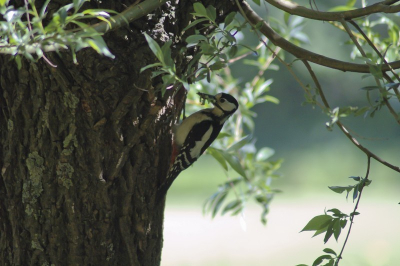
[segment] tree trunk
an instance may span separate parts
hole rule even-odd
[[[105,40],[112,53],[116,56],[115,60],[99,56],[91,48],[78,52],[78,65],[73,64],[71,54],[67,52],[47,54],[48,59],[58,67],[53,67],[41,60],[37,63],[23,61],[22,68],[18,71],[16,64],[5,56],[0,56],[0,109],[0,166],[1,170],[0,187],[0,265],[159,265],[161,257],[164,203],[157,206],[155,202],[155,192],[167,173],[169,167],[171,147],[171,126],[179,115],[184,102],[182,95],[174,104],[167,104],[168,94],[162,99],[154,88],[156,84],[150,78],[150,70],[140,74],[141,67],[156,62],[143,36],[146,31],[161,43],[169,38],[174,40],[173,57],[179,69],[184,69],[188,61],[185,54],[178,52],[184,44],[181,31],[189,22],[192,3],[165,4],[150,18],[145,17],[106,35]],[[124,7],[119,1],[104,1],[104,7],[122,11]],[[180,14],[171,15],[178,9]],[[133,3],[126,1],[125,6]]]

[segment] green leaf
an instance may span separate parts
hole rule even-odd
[[[340,220],[341,219],[338,218],[334,219],[334,221],[333,228],[334,236],[337,242],[339,235],[340,237],[341,229]]]
[[[68,11],[73,8],[73,4],[70,4],[66,5],[60,8],[56,13],[59,15],[61,24],[64,24],[66,19],[68,15]]]
[[[210,5],[211,6],[208,6],[206,10],[207,10],[207,16],[211,21],[215,22],[216,18],[216,8]]]
[[[330,222],[327,229],[324,239],[324,243],[326,244],[332,235],[334,231],[333,230],[333,222]]]
[[[366,107],[363,107],[357,110],[354,114],[354,116],[358,116],[363,114],[371,108],[368,106],[364,106]]]
[[[233,143],[227,150],[227,152],[231,152],[236,151],[243,147],[245,145],[249,143],[252,137],[250,136],[252,135],[247,135],[245,136],[239,140]]]
[[[274,97],[275,96],[265,95],[267,96],[264,96],[260,99],[262,99],[264,103],[264,101],[270,102],[275,104],[279,104],[279,102],[280,102],[278,98]],[[257,103],[260,103],[260,101],[257,101]]]
[[[228,32],[224,35],[227,40],[231,43],[236,43],[236,40],[235,36],[234,36]]]
[[[247,180],[248,180],[247,176],[241,164],[240,163],[239,159],[235,156],[224,151],[221,151],[221,153],[226,160],[233,169],[239,174]]]
[[[319,257],[313,262],[312,266],[316,266],[320,265],[323,261],[323,260],[327,259],[331,259],[333,258],[329,255],[323,255]]]
[[[160,47],[157,42],[153,39],[146,33],[144,33],[144,35],[149,46],[153,53],[163,65],[165,65],[164,58],[162,51]]]
[[[224,157],[221,153],[220,150],[210,147],[207,150],[207,152],[211,154],[220,164],[227,172],[228,168],[226,161]]]
[[[7,1],[8,0],[0,0],[0,6],[4,6]]]
[[[208,41],[206,37],[203,35],[191,35],[186,38],[187,46],[189,47],[195,45],[196,45],[200,42],[203,41],[207,42]]]
[[[339,210],[336,208],[334,208],[327,211],[328,212],[332,212],[333,214],[333,216],[340,217],[338,218],[344,217],[348,216],[347,215],[343,213]]]
[[[213,64],[211,65],[210,66],[209,68],[214,71],[219,70],[226,67],[226,64],[225,63],[221,61],[218,61]]]
[[[328,10],[330,12],[339,12],[352,10],[356,9],[354,7],[344,6],[337,6]]]
[[[238,50],[238,49],[237,45],[232,45],[229,50],[228,54],[230,58],[233,58],[236,54]]]
[[[327,226],[323,228],[315,231],[314,235],[311,237],[314,237],[327,231],[328,227],[329,226]]]
[[[284,21],[287,27],[289,24],[289,19],[291,15],[290,13],[285,12],[284,15]]]
[[[328,263],[327,263],[323,266],[334,266],[334,264],[335,260],[333,258],[329,260]]]
[[[348,0],[348,3],[347,1],[346,6],[351,7],[353,7],[355,4],[357,0]]]
[[[231,24],[236,14],[236,12],[232,12],[230,13],[225,17],[224,22],[224,28],[225,28],[230,24]]]
[[[369,186],[371,184],[372,180],[367,179],[369,180],[364,179],[364,186]]]
[[[206,18],[200,18],[202,19],[198,19],[189,24],[187,27],[182,30],[185,31],[186,31],[190,28],[202,22],[207,21],[209,20]]]
[[[172,60],[170,47],[173,41],[169,40],[162,46],[161,51],[164,57],[165,65],[169,67],[175,71],[175,65],[173,60]]]
[[[212,214],[212,218],[214,218],[217,213],[222,205],[222,204],[224,200],[228,194],[228,191],[223,191],[225,192],[220,193],[219,197],[217,199],[214,204]]]
[[[353,195],[353,202],[357,199],[359,190],[359,186],[357,184],[354,188]]]
[[[369,66],[370,73],[375,77],[379,79],[381,79],[383,76],[381,68],[381,65],[377,66],[378,65],[368,64]]]
[[[354,187],[354,186],[343,187],[339,186],[328,186],[328,188],[335,192],[340,194],[344,191],[348,191],[347,192],[351,191]]]
[[[100,54],[104,55],[111,58],[115,58],[115,56],[109,51],[107,46],[102,37],[100,36],[93,36],[92,38],[88,38],[86,41],[90,46]]]
[[[223,210],[222,209],[221,215],[223,215],[227,212],[231,210],[238,208],[236,207],[241,207],[242,201],[238,199],[236,200],[235,200],[226,205]]]
[[[193,4],[194,10],[197,14],[202,16],[207,17],[207,11],[203,4],[198,2],[197,2]]]
[[[379,90],[379,87],[375,85],[373,86],[366,86],[359,89],[369,91],[374,90]]]
[[[48,5],[50,1],[51,0],[46,0],[42,7],[40,12],[39,15],[40,18],[43,18],[46,13],[46,10]],[[1,6],[1,2],[0,4]]]
[[[360,181],[362,179],[358,176],[352,176],[348,177],[351,178],[356,181]]]
[[[333,255],[337,256],[336,252],[333,250],[329,248],[326,248],[322,251],[329,254],[333,254]]]
[[[153,63],[155,64],[150,64],[140,69],[140,73],[141,73],[146,70],[150,68],[162,66],[162,64],[160,63]]]
[[[342,220],[341,219],[340,224],[343,230],[344,227],[345,229],[346,223],[347,225],[347,220]]]
[[[274,155],[275,151],[271,148],[267,147],[262,147],[258,152],[256,156],[256,161],[261,162],[261,161],[265,161],[269,158]]]
[[[384,85],[385,87],[389,89],[394,88],[395,88],[399,87],[400,83],[388,83]]]
[[[322,229],[329,225],[330,221],[331,223],[332,217],[329,215],[318,215],[320,216],[316,216],[310,220],[307,224],[301,231],[314,231]]]
[[[224,138],[227,137],[231,137],[232,135],[228,133],[224,132],[223,132],[219,133],[219,134],[217,138],[218,139]]]
[[[167,73],[163,70],[157,71],[158,70],[153,70],[151,73],[151,77],[152,79],[162,74],[163,74]],[[160,63],[156,63],[159,64],[161,67],[161,64]]]

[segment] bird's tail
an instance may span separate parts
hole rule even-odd
[[[156,198],[156,202],[158,203],[162,201],[165,197],[169,189],[181,171],[175,167],[172,167],[172,168],[169,172],[167,177],[162,185],[158,188]]]

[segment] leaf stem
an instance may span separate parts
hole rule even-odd
[[[338,266],[339,264],[340,259],[342,259],[342,255],[344,251],[346,245],[348,241],[351,231],[354,219],[354,215],[358,207],[362,194],[363,190],[365,186],[365,183],[368,179],[369,174],[370,170],[370,161],[371,157],[369,156],[367,156],[368,159],[366,176],[365,177],[364,181],[361,186],[358,198],[352,214],[350,214],[350,225],[344,242],[341,250],[338,256],[337,257],[335,264],[335,266]]]

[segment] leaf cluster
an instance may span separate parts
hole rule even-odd
[[[348,178],[350,178],[358,182],[356,185],[350,185],[346,187],[338,186],[329,186],[329,190],[330,189],[335,192],[340,194],[346,191],[347,195],[346,196],[346,200],[348,197],[350,192],[353,191],[353,197],[352,195],[353,201],[353,202],[356,200],[359,194],[359,192],[364,188],[362,187],[368,186],[370,185],[372,181],[368,179],[357,176],[352,176]]]
[[[312,266],[316,266],[320,265],[325,261],[327,261],[327,263],[323,265],[326,266],[334,266],[335,260],[336,258],[337,260],[337,255],[335,251],[329,248],[325,248],[324,250],[323,248],[323,252],[327,254],[325,254],[320,256],[316,259],[314,261],[312,265]],[[299,264],[295,266],[308,266],[305,264]]]
[[[316,216],[310,220],[307,224],[301,231],[315,231],[314,236],[325,233],[324,242],[325,244],[333,234],[337,242],[337,240],[343,228],[344,229],[349,218],[351,222],[354,216],[360,214],[354,211],[348,215],[343,213],[336,208],[332,209],[328,210],[322,215]],[[348,178],[351,178],[358,183],[354,185],[344,186],[329,186],[329,188],[336,193],[342,194],[345,190],[347,193],[346,198],[348,198],[349,193],[353,190],[353,202],[358,198],[359,194],[365,186],[369,186],[372,181],[368,179],[357,176],[352,176]]]
[[[271,80],[264,81],[262,78],[252,87],[247,83],[243,89],[238,89],[239,81],[234,79],[230,74],[230,70],[219,74],[212,73],[212,78],[221,81],[218,85],[211,86],[204,80],[198,83],[196,87],[200,90],[211,94],[215,94],[223,90],[233,95],[238,99],[240,107],[236,114],[225,123],[223,131],[207,152],[215,158],[224,170],[228,180],[219,186],[218,190],[204,203],[204,212],[211,213],[212,217],[215,217],[217,213],[236,215],[242,213],[250,202],[254,202],[262,208],[261,220],[265,225],[267,221],[266,217],[269,211],[269,207],[275,193],[279,192],[271,187],[272,180],[281,176],[278,171],[282,163],[282,159],[274,160],[270,158],[276,153],[273,149],[266,147],[256,148],[256,141],[251,134],[255,130],[253,118],[257,115],[251,109],[258,104],[269,102],[278,103],[277,99],[267,94]],[[189,99],[192,93],[190,90]]]
[[[85,20],[92,19],[109,22],[111,18],[109,14],[117,12],[111,10],[89,9],[81,11],[83,4],[90,0],[75,0],[71,3],[61,7],[48,18],[48,7],[50,0],[45,1],[45,2],[39,11],[37,8],[34,0],[27,0],[28,4],[24,7],[17,8],[3,0],[0,3],[0,13],[3,17],[3,21],[0,21],[0,50],[7,51],[13,55],[19,67],[21,63],[21,55],[32,61],[36,61],[44,56],[47,46],[55,46],[59,49],[70,48],[73,55],[74,62],[77,63],[76,56],[76,52],[86,47],[90,47],[100,54],[113,58],[114,57],[109,50],[100,34],[89,25],[85,23]],[[32,55],[36,54],[36,58]]]
[[[327,242],[333,234],[337,242],[343,228],[344,229],[347,223],[347,219],[349,215],[342,213],[339,209],[334,208],[326,211],[325,214],[313,217],[301,231],[301,232],[306,231],[315,231],[313,237],[323,233],[325,233],[324,239],[324,243],[328,243]],[[327,213],[332,213],[331,215]]]
[[[235,36],[246,24],[236,23],[235,18],[236,13],[233,12],[227,15],[224,21],[221,25],[216,22],[217,17],[215,7],[211,6],[206,7],[201,3],[194,3],[193,21],[183,30],[187,32],[194,32],[194,34],[188,35],[185,40],[187,45],[181,49],[180,53],[185,54],[189,49],[197,51],[191,60],[185,72],[178,76],[176,68],[171,56],[171,41],[166,42],[162,47],[153,39],[145,33],[146,39],[152,51],[157,58],[158,62],[142,67],[141,72],[149,69],[153,70],[152,79],[158,76],[162,76],[162,84],[159,88],[164,95],[166,88],[172,88],[179,84],[183,85],[187,89],[189,89],[189,84],[205,79],[210,83],[211,77],[211,72],[220,70],[226,67],[228,63],[228,59],[234,56],[238,49],[238,44]],[[206,28],[209,34],[204,34]]]

